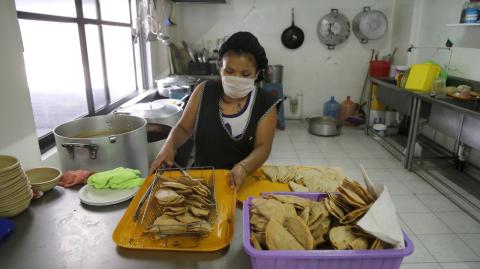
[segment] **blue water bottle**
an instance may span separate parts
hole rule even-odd
[[[327,117],[332,117],[338,120],[339,120],[340,114],[340,104],[336,101],[334,96],[331,96],[331,99],[324,104],[324,106],[323,115]]]

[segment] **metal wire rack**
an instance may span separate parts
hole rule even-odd
[[[155,178],[152,184],[152,189],[148,196],[145,205],[142,209],[141,218],[139,224],[144,229],[155,227],[158,232],[143,235],[152,237],[157,240],[165,240],[163,244],[168,245],[172,244],[178,247],[191,247],[197,245],[199,239],[208,236],[217,219],[217,205],[215,199],[216,195],[215,190],[215,171],[213,167],[194,167],[185,171],[191,179],[200,179],[205,182],[210,191],[208,208],[209,212],[208,216],[203,221],[186,224],[160,225],[152,225],[157,217],[163,214],[164,210],[162,206],[156,201],[155,194],[160,188],[162,182],[169,181],[179,181],[183,184],[193,186],[200,183],[190,180],[185,180],[186,176],[182,174],[181,170],[176,168],[170,168],[160,169],[156,171]],[[189,237],[194,240],[176,240],[182,237]],[[173,241],[168,242],[167,240]]]

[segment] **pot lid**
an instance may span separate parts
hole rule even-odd
[[[334,49],[335,46],[342,43],[349,38],[350,30],[350,23],[347,17],[341,13],[339,13],[338,9],[332,9],[330,13],[322,17],[318,23],[317,28],[317,34],[321,42],[328,46],[329,49]]]
[[[138,103],[134,105],[121,109],[116,112],[118,114],[125,114],[132,115],[148,119],[168,118],[182,112],[182,110],[179,106],[171,104],[165,103],[151,102],[149,103]]]
[[[353,30],[355,35],[360,39],[362,43],[366,43],[370,40],[375,40],[381,38],[386,32],[388,27],[388,23],[386,15],[380,11],[376,10],[371,10],[370,7],[364,7],[364,10],[356,15],[353,21]]]
[[[174,85],[178,85],[182,86],[187,85],[185,86],[195,85],[198,81],[198,79],[194,77],[190,76],[180,75],[173,75],[162,79],[156,80],[157,85],[163,87],[169,87]]]

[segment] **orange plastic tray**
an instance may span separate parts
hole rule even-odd
[[[290,189],[287,183],[278,183],[270,181],[260,170],[256,170],[253,174],[246,178],[245,182],[240,189],[237,194],[237,200],[241,202],[245,201],[250,196],[260,196],[261,193],[268,192],[290,192]]]
[[[215,181],[215,195],[217,206],[217,221],[208,237],[201,238],[182,236],[171,236],[166,239],[154,240],[151,236],[143,234],[144,226],[140,224],[141,216],[136,223],[133,219],[134,215],[141,198],[153,180],[153,176],[148,177],[135,196],[117,225],[113,233],[112,237],[115,243],[120,247],[132,249],[157,250],[174,251],[193,251],[202,252],[219,250],[229,245],[234,235],[235,211],[236,196],[235,191],[229,188],[226,175],[228,170],[192,170],[188,173],[193,177],[200,177],[200,175],[207,173],[215,173],[213,178]],[[180,172],[171,172],[179,175],[171,174],[174,176],[180,176]]]

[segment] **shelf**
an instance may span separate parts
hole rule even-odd
[[[454,24],[448,24],[445,26],[452,27],[469,27],[480,26],[480,23],[456,23]]]

